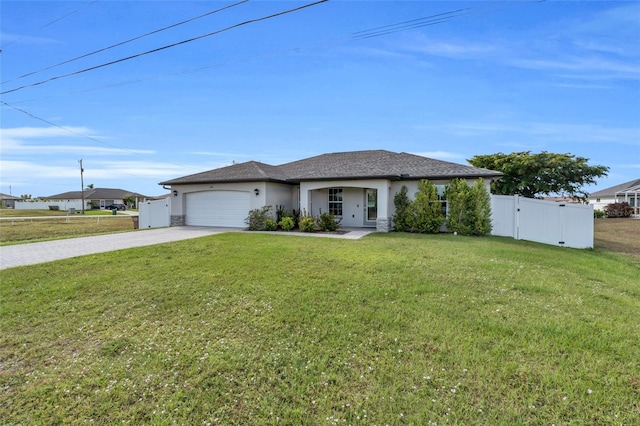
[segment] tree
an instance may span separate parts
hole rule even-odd
[[[467,185],[466,180],[460,178],[451,180],[446,190],[446,197],[448,206],[447,229],[450,232],[455,232],[463,235],[467,235],[471,234],[471,229],[467,220],[467,214],[471,207],[471,199],[469,186]]]
[[[410,209],[411,201],[408,196],[408,189],[406,185],[403,185],[398,193],[396,193],[394,197],[395,213],[393,216],[394,229],[399,232],[409,231],[410,225],[409,227],[410,218]]]
[[[482,179],[478,179],[470,188],[470,197],[472,201],[472,210],[469,215],[469,222],[471,225],[471,235],[485,235],[491,232],[492,228],[491,219],[491,202],[490,195]]]
[[[470,187],[464,179],[458,178],[451,181],[446,191],[446,195],[448,206],[447,229],[450,232],[456,232],[462,235],[486,235],[492,230],[491,219],[490,196],[482,179],[479,179]]]
[[[442,203],[438,200],[437,187],[427,180],[421,180],[418,185],[418,191],[410,206],[411,215],[410,216],[409,225],[414,231],[422,233],[438,233],[445,219],[441,209]]]
[[[595,178],[607,176],[609,168],[604,166],[589,166],[587,158],[566,154],[551,153],[544,151],[538,154],[533,154],[529,151],[506,154],[500,153],[488,155],[477,155],[467,161],[474,166],[494,170],[505,174],[492,184],[492,193],[499,195],[520,195],[532,198],[553,194],[568,196],[586,203],[589,193],[582,191],[582,186],[595,183]]]

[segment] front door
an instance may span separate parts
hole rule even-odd
[[[366,208],[365,217],[365,225],[375,225],[377,220],[377,189],[372,189],[370,188],[365,190],[365,204]]]

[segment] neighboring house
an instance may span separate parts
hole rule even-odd
[[[104,208],[104,207],[115,203],[120,204],[127,204],[126,200],[132,197],[135,201],[135,205],[146,200],[146,196],[136,193],[120,189],[102,188],[93,188],[84,190],[84,196],[85,204],[89,209],[92,204],[99,208]],[[48,200],[58,200],[75,201],[82,200],[83,196],[82,191],[71,191],[40,198]],[[133,208],[133,205],[127,205],[128,208]]]
[[[15,206],[15,202],[21,200],[21,198],[10,195],[0,193],[0,202],[2,207],[7,208],[14,208]]]
[[[440,195],[444,195],[444,189],[451,179],[462,178],[472,181],[480,178],[484,180],[488,191],[491,180],[502,176],[500,172],[442,161],[406,153],[398,153],[382,150],[371,150],[325,154],[277,166],[251,161],[161,182],[163,186],[170,186],[173,196],[171,207],[171,225],[244,227],[249,211],[267,206],[281,206],[288,211],[299,210],[304,214],[317,216],[322,212],[329,212],[340,218],[342,227],[372,227],[385,232],[392,228],[391,219],[394,213],[394,196],[404,185],[408,186],[410,199],[417,191],[420,180],[427,179],[436,185]]]
[[[595,209],[602,210],[609,204],[619,202],[628,202],[635,210],[636,215],[640,214],[640,179],[631,181],[595,192],[589,195],[589,204],[593,205]]]

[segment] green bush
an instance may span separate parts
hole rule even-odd
[[[303,232],[314,232],[315,230],[315,222],[313,218],[308,216],[304,216],[306,217],[301,217],[299,221],[299,229]]]
[[[283,230],[287,231],[291,231],[295,226],[295,222],[293,218],[294,217],[290,217],[286,216],[282,218],[278,224]]]
[[[276,223],[280,223],[281,220],[288,215],[284,205],[277,205],[276,208]]]
[[[604,218],[606,215],[605,211],[603,210],[595,209],[594,212],[594,218]]]
[[[408,189],[406,185],[403,185],[399,192],[395,194],[394,198],[395,212],[392,219],[394,226],[394,230],[400,232],[408,231],[410,228],[410,211],[411,201],[408,196]]]
[[[478,179],[471,187],[467,184],[466,180],[458,178],[451,181],[446,191],[446,196],[449,210],[446,224],[448,232],[456,232],[462,235],[484,235],[489,233],[492,229],[491,220],[490,197],[482,179]]]
[[[267,218],[265,222],[265,229],[268,231],[273,231],[277,230],[278,225],[276,221],[274,219],[270,218]]]
[[[336,219],[334,215],[330,213],[325,212],[321,212],[320,216],[317,218],[316,222],[318,227],[321,231],[330,232],[334,231],[338,229],[340,225],[340,219]]]
[[[246,225],[247,223],[249,231],[262,231],[267,230],[267,220],[270,219],[269,214],[270,209],[271,211],[271,206],[265,206],[260,209],[255,209],[250,211],[248,216],[245,220]]]
[[[415,198],[410,205],[410,209],[409,226],[413,231],[421,233],[438,233],[445,219],[441,209],[442,204],[438,199],[437,189],[434,184],[426,180],[421,180],[418,185],[418,191]]]

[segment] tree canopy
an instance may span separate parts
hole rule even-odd
[[[537,154],[527,151],[507,154],[501,153],[486,155],[477,155],[467,161],[474,166],[494,170],[505,174],[492,183],[492,193],[499,195],[520,195],[532,198],[554,194],[571,197],[586,202],[589,194],[582,189],[583,185],[595,184],[595,178],[606,176],[609,168],[605,166],[590,166],[587,158],[566,154],[551,153],[544,151]]]

